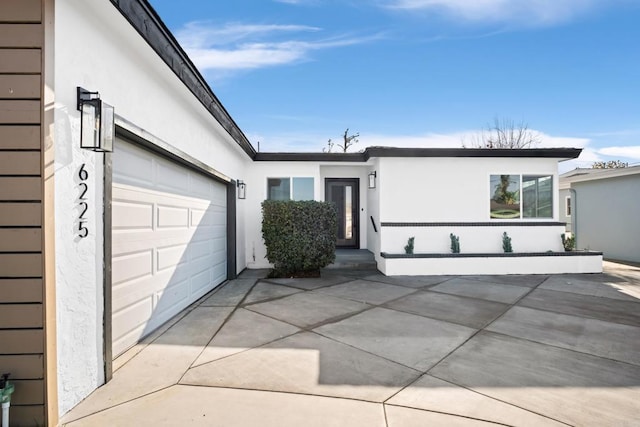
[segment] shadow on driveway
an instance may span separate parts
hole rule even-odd
[[[330,270],[318,279],[263,279],[264,272],[249,271],[204,298],[115,362],[119,368],[111,382],[99,389],[62,419],[69,425],[130,425],[132,419],[143,425],[264,425],[283,426],[304,425],[395,426],[455,425],[635,425],[640,410],[640,269],[605,263],[605,274],[570,275],[386,277],[372,270]]]

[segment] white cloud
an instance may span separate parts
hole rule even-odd
[[[472,22],[487,23],[507,23],[530,26],[551,25],[571,20],[577,16],[594,10],[598,6],[608,4],[612,1],[600,0],[386,0],[387,7],[414,11],[419,10],[441,12],[454,18]]]
[[[616,146],[612,147],[606,147],[598,150],[598,154],[614,157],[618,157],[631,159],[636,160],[640,160],[640,146]]]
[[[218,26],[209,22],[190,22],[175,34],[191,59],[200,70],[227,70],[250,69],[292,63],[306,59],[310,51],[360,44],[377,38],[377,36],[360,38],[344,36],[314,40],[303,40],[310,33],[317,33],[322,30],[316,27],[297,25],[251,25],[235,23]],[[283,35],[288,36],[283,40]],[[296,35],[295,39],[290,35]]]

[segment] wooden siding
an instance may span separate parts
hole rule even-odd
[[[58,420],[48,416],[50,400],[47,375],[55,377],[55,370],[48,373],[47,360],[52,347],[47,337],[55,337],[55,331],[47,328],[45,300],[46,278],[44,272],[45,260],[43,228],[44,207],[43,158],[43,57],[44,39],[43,12],[44,0],[0,0],[0,366],[4,372],[11,372],[11,380],[15,385],[15,392],[12,398],[11,417],[12,425],[56,425]]]

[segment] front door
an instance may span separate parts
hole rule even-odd
[[[325,183],[325,200],[334,203],[337,209],[338,217],[338,233],[336,246],[340,248],[359,248],[359,217],[358,213],[359,209],[359,178],[326,178]]]

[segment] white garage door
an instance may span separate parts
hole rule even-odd
[[[176,163],[118,139],[113,154],[112,225],[112,352],[114,357],[120,354],[193,302],[226,279],[226,189],[225,185]]]

